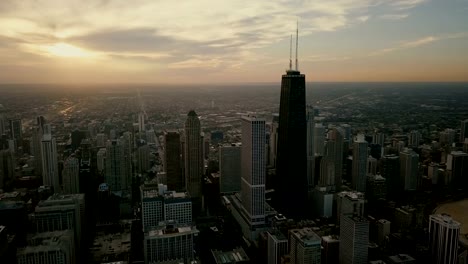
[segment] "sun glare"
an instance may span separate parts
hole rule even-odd
[[[63,43],[55,43],[57,44],[50,45],[45,47],[45,51],[52,55],[60,57],[90,57],[94,55],[92,53],[85,50],[69,44]]]

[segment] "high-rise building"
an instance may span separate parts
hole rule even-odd
[[[126,160],[125,158],[124,147],[120,140],[113,140],[107,142],[106,151],[106,158],[105,179],[109,186],[110,190],[114,192],[128,189],[129,179],[129,175],[127,175]]]
[[[310,228],[303,228],[301,229],[293,229],[289,231],[290,245],[290,251],[291,263],[304,264],[321,264],[321,238]]]
[[[265,147],[266,141],[265,121],[266,120],[250,116],[242,118],[242,136],[241,159],[241,190],[242,206],[249,216],[251,225],[265,224],[265,185],[266,163]]]
[[[192,224],[192,203],[187,193],[171,191],[168,192],[167,185],[152,183],[154,182],[146,182],[144,185],[140,186],[140,194],[142,206],[142,218],[143,230],[146,231],[158,226],[159,222],[164,221],[173,221],[178,224]]]
[[[0,189],[3,189],[5,183],[10,180],[14,179],[15,171],[14,173],[15,167],[15,160],[14,153],[13,151],[9,149],[4,149],[6,150],[0,150]]]
[[[382,246],[386,240],[387,238],[387,236],[389,236],[391,231],[390,226],[391,228],[391,222],[385,219],[381,219],[377,221],[377,241],[380,246]]]
[[[307,108],[307,112],[306,116],[307,122],[307,141],[306,139],[307,147],[307,170],[308,184],[310,190],[314,187],[315,177],[314,173],[315,169],[315,161],[314,138],[314,132],[315,128],[314,115],[314,110],[312,106],[308,104]]]
[[[313,144],[314,148],[314,152],[316,156],[323,156],[325,151],[325,133],[326,129],[323,125],[323,124],[318,123],[320,124],[315,124],[314,129],[314,142]]]
[[[371,156],[369,156],[367,160],[367,175],[377,175],[377,171],[378,163],[377,159]]]
[[[22,134],[23,136],[22,129],[22,120],[18,118],[14,118],[16,119],[11,119],[9,120],[10,128],[10,139],[16,140],[18,143],[22,138]]]
[[[241,188],[241,147],[235,144],[233,145],[221,146],[219,149],[219,160],[220,182],[220,193],[231,193],[240,192]]]
[[[42,141],[45,123],[46,122],[44,116],[40,116],[36,118],[37,122],[33,128],[32,135],[32,153],[34,157],[34,165],[35,175],[37,176],[41,176],[43,171],[42,164]]]
[[[35,235],[31,240],[31,245],[24,248],[20,248],[17,253],[17,264],[39,264],[43,263],[66,264],[72,264],[76,263],[75,247],[73,235],[73,231],[60,231],[40,233]]]
[[[334,195],[332,190],[328,190],[330,188],[317,186],[313,189],[312,194],[312,201],[313,215],[317,217],[323,217],[328,218],[333,216],[333,197]]]
[[[323,249],[322,252],[322,264],[335,264],[339,262],[339,249],[340,239],[335,236],[326,236],[322,237],[322,244],[321,244]]]
[[[418,147],[420,143],[422,136],[420,132],[416,130],[414,130],[410,132],[408,138],[408,147],[413,148]]]
[[[34,220],[37,232],[47,232],[65,230],[70,230],[73,232],[75,240],[75,245],[81,245],[82,231],[82,224],[84,223],[85,215],[84,194],[60,195],[55,194],[46,200],[40,201],[35,209]]]
[[[42,156],[42,166],[43,172],[42,170],[43,185],[45,185],[53,187],[55,192],[59,192],[61,189],[59,183],[58,163],[57,154],[56,140],[52,135],[51,126],[47,124],[44,127],[44,131],[41,144]]]
[[[454,189],[468,189],[468,154],[464,152],[460,151],[453,151],[447,155],[447,160],[446,164],[447,166],[446,170],[449,181]]]
[[[383,150],[385,139],[385,134],[381,133],[377,133],[377,132],[373,134],[372,138],[372,142],[373,144],[377,144],[381,146]]]
[[[137,150],[137,170],[139,173],[143,173],[147,172],[150,168],[150,149],[148,145],[146,144],[139,146]]]
[[[0,137],[5,134],[6,135],[6,118],[5,113],[6,111],[3,105],[1,103],[0,106]]]
[[[450,216],[446,215],[430,215],[429,220],[429,248],[433,262],[437,264],[442,264],[457,263],[458,255],[458,246],[460,231],[460,223],[453,220]]]
[[[163,222],[158,226],[144,233],[144,251],[145,263],[160,263],[166,261],[181,259],[183,263],[190,263],[190,261],[194,260],[194,244],[199,232],[194,226],[188,225],[178,225],[173,222]]]
[[[106,134],[102,133],[98,133],[96,136],[96,146],[100,148],[106,147],[107,138]]]
[[[279,114],[273,114],[272,119],[270,135],[269,148],[270,146],[269,162],[269,166],[274,167],[276,167],[277,153],[278,136],[279,118]]]
[[[439,133],[439,142],[444,146],[451,146],[455,141],[455,130],[448,128],[443,131]]]
[[[279,207],[287,216],[294,217],[299,217],[305,214],[309,210],[306,210],[308,198],[308,183],[309,181],[307,173],[307,132],[306,101],[305,96],[306,92],[305,77],[297,68],[294,71],[291,67],[282,77],[279,118],[278,139],[277,159],[275,189]]]
[[[270,264],[281,264],[281,257],[288,254],[288,240],[284,234],[277,230],[275,230],[267,232],[268,238],[267,245],[268,259],[267,263]]]
[[[353,214],[363,218],[364,214],[364,209],[365,203],[364,194],[359,192],[348,192],[344,191],[337,194],[337,218],[339,222],[344,215]]]
[[[80,189],[79,178],[79,169],[80,169],[78,157],[77,159],[73,153],[64,163],[63,168],[62,174],[63,182],[63,192],[66,194],[72,194],[79,193]]]
[[[176,131],[169,131],[164,133],[164,170],[166,171],[167,183],[169,189],[179,191],[185,189],[184,178],[182,174],[181,159],[181,149],[180,134]]]
[[[343,164],[344,129],[338,127],[338,128],[334,127],[336,128],[331,128],[328,132],[327,151],[326,156],[332,161],[334,168],[334,175],[332,175],[333,179],[334,189],[338,192],[341,188],[342,182]]]
[[[462,143],[464,142],[467,137],[468,139],[468,119],[461,121],[460,139],[461,144]]]
[[[411,149],[405,148],[400,154],[400,185],[402,189],[406,191],[413,190],[417,189],[419,169],[419,155]]]
[[[204,165],[203,152],[203,141],[201,135],[201,128],[200,121],[196,113],[192,109],[188,114],[185,124],[185,183],[187,191],[193,199],[201,199],[202,195],[202,189],[201,191],[203,170]]]
[[[351,214],[346,214],[341,217],[340,230],[340,243],[339,264],[368,264],[369,231],[369,222],[364,218]]]
[[[106,165],[106,148],[100,148],[97,153],[97,168],[99,173],[103,173],[105,171]]]
[[[399,188],[400,176],[400,160],[399,156],[393,155],[387,155],[383,156],[381,160],[382,166],[382,173],[381,171],[382,177],[386,178],[387,191],[387,195],[388,193],[391,197],[392,196],[396,193],[398,193]]]
[[[359,134],[355,139],[353,146],[353,151],[352,174],[352,188],[357,191],[361,192],[365,192],[366,188],[367,168],[368,149],[368,144],[363,134]]]
[[[146,131],[145,126],[145,114],[144,112],[140,112],[138,115],[138,130],[140,134]]]

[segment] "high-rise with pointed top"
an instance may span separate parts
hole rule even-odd
[[[282,77],[279,118],[277,157],[277,175],[275,184],[276,200],[276,206],[279,206],[280,211],[290,217],[296,218],[304,216],[309,210],[307,210],[308,190],[307,159],[307,129],[305,87],[305,75],[300,73],[298,69],[297,56],[297,44],[298,38],[296,34],[296,67],[293,71],[290,57],[290,67]]]

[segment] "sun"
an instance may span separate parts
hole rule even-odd
[[[51,45],[45,46],[44,49],[48,54],[60,57],[89,57],[93,56],[93,53],[80,48],[66,43],[61,42]]]

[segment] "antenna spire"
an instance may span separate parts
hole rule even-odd
[[[298,22],[297,20],[296,35],[296,46],[295,61],[295,70],[298,71]]]
[[[292,35],[291,33],[290,40],[290,50],[289,65],[289,70],[292,70]]]

